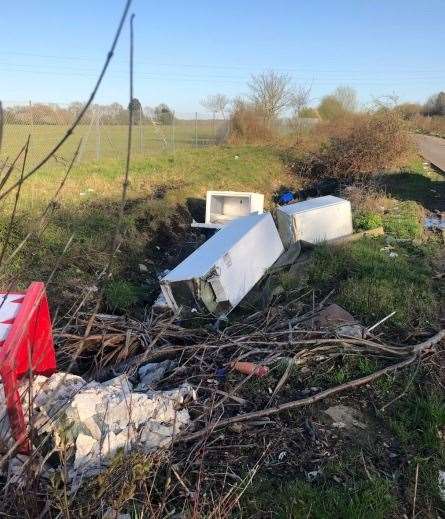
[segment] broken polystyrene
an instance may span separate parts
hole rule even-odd
[[[219,316],[227,315],[253,287],[282,253],[284,249],[270,212],[259,215],[253,214],[236,220],[227,225],[206,242],[161,280],[161,288],[169,305],[175,312],[182,307],[191,308],[205,308],[210,312]]]
[[[352,234],[353,230],[352,225],[351,205],[349,201],[333,196],[329,195],[279,207],[277,210],[277,215],[278,229],[283,243],[287,247],[299,240],[313,244],[334,239]]]
[[[192,227],[208,228],[219,229],[236,219],[254,213],[262,214],[264,203],[264,195],[259,193],[227,191],[207,191],[206,200],[206,214],[204,223],[200,223],[193,221]]]
[[[71,449],[75,452],[71,473],[72,477],[79,471],[96,471],[112,457],[118,449],[128,450],[138,448],[147,452],[157,448],[169,445],[174,435],[190,422],[188,411],[182,407],[187,398],[193,399],[197,397],[190,385],[184,384],[178,388],[167,391],[157,391],[135,392],[126,375],[121,375],[102,384],[94,381],[88,383],[80,377],[66,373],[57,373],[48,378],[39,376],[33,380],[33,424],[39,434],[45,433],[51,435],[55,448]],[[25,398],[24,407],[26,408],[27,383],[22,382],[21,393]],[[0,400],[0,416],[4,415],[6,406],[4,400]]]

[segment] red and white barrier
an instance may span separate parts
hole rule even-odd
[[[48,376],[56,371],[56,362],[48,303],[46,296],[44,282],[33,282],[25,293],[0,293],[0,374],[3,384],[7,408],[12,434],[18,445],[19,452],[25,453],[29,451],[29,443],[21,398],[18,389],[19,379],[27,374],[36,374]]]

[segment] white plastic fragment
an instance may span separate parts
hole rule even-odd
[[[333,196],[329,195],[279,207],[277,210],[277,216],[278,228],[283,244],[287,247],[300,240],[313,244],[338,238],[352,234],[353,230],[352,223],[351,205],[349,201]]]

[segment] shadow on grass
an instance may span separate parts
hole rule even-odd
[[[414,200],[430,211],[445,211],[445,175],[443,181],[439,180],[435,181],[422,174],[406,171],[407,172],[396,173],[383,175],[379,177],[379,181],[389,194],[400,200]]]

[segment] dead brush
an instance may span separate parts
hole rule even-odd
[[[305,155],[294,165],[294,170],[299,173],[312,178],[332,177],[344,180],[367,180],[377,173],[404,165],[412,155],[414,150],[408,131],[408,126],[395,112],[385,111],[371,114],[355,116],[342,123],[328,139],[322,143],[317,151]]]

